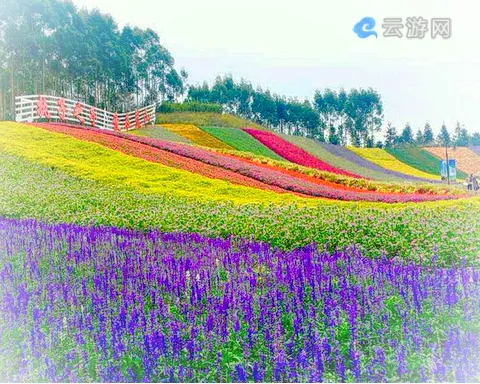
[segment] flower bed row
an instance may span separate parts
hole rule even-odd
[[[174,133],[184,137],[192,142],[196,144],[210,147],[215,148],[231,149],[233,148],[221,141],[200,129],[197,126],[189,124],[162,124],[161,126],[169,130]]]
[[[282,139],[273,133],[249,128],[244,128],[244,130],[266,146],[285,159],[294,163],[308,167],[343,175],[356,178],[361,178],[361,176],[336,168],[327,163],[326,163],[311,155],[302,149]]]
[[[444,269],[433,264],[426,268],[385,259],[369,259],[353,248],[331,253],[319,251],[313,246],[286,252],[274,249],[265,244],[237,239],[209,239],[196,234],[127,231],[117,228],[82,227],[62,224],[47,225],[31,220],[23,221],[0,218],[0,301],[0,367],[4,381],[35,382],[399,382],[477,382],[480,369],[480,278],[478,269],[465,267]]]
[[[384,254],[391,258],[396,256],[417,263],[426,263],[435,252],[442,265],[459,264],[464,259],[479,266],[480,242],[480,216],[471,213],[480,211],[480,197],[452,201],[443,201],[432,204],[398,204],[393,207],[387,204],[304,199],[288,194],[279,194],[250,188],[226,186],[224,182],[213,180],[207,186],[204,177],[188,174],[186,184],[193,192],[186,197],[184,191],[185,185],[174,179],[168,166],[159,174],[157,164],[146,167],[147,162],[65,136],[55,141],[49,140],[44,143],[56,157],[58,152],[55,147],[65,148],[70,167],[66,169],[56,161],[44,164],[38,156],[32,160],[29,156],[8,154],[0,147],[0,216],[22,218],[36,218],[42,221],[72,223],[83,225],[104,225],[143,230],[154,227],[169,232],[193,232],[212,237],[223,237],[230,235],[263,241],[282,249],[301,247],[314,242],[331,251],[354,245],[366,255],[376,258]],[[94,175],[77,172],[76,153],[80,153],[82,162],[92,162]],[[142,170],[141,174],[115,171],[119,167],[126,167],[130,164]],[[151,181],[164,175],[169,182],[160,188]],[[101,154],[98,163],[85,151],[86,146]],[[145,184],[149,189],[135,188],[132,182]],[[114,178],[112,183],[105,182],[104,172]],[[25,137],[16,136],[14,139],[26,146]],[[1,137],[5,134],[5,123],[0,123]],[[35,136],[35,140],[44,140],[46,135]],[[203,185],[196,182],[201,177]],[[40,130],[42,134],[54,135]],[[8,135],[9,143],[13,136]]]
[[[317,179],[328,181],[337,185],[343,185],[355,189],[380,192],[409,193],[449,194],[464,194],[463,190],[456,188],[452,186],[442,185],[435,183],[409,183],[405,182],[399,183],[390,183],[373,180],[353,178],[319,170],[284,161],[276,161],[270,158],[265,157],[244,152],[228,150],[224,150],[208,148],[208,150],[233,156],[237,158],[246,159],[261,165],[270,165],[305,175],[311,176]]]
[[[359,155],[344,147],[339,145],[335,145],[328,143],[317,142],[318,145],[327,150],[331,153],[335,155],[343,158],[359,166],[360,167],[369,169],[377,173],[383,174],[385,180],[394,179],[398,179],[407,181],[422,182],[428,182],[432,183],[434,181],[416,177],[402,173],[389,169],[384,168],[374,163]]]
[[[348,147],[348,149],[355,153],[380,166],[386,169],[394,170],[408,175],[429,180],[440,180],[440,175],[433,175],[419,170],[404,163],[400,161],[395,157],[390,154],[385,150],[380,148],[366,148]]]
[[[358,201],[374,201],[391,203],[400,202],[411,202],[428,201],[458,198],[462,196],[448,195],[420,194],[380,193],[350,188],[278,167],[273,167],[266,165],[260,165],[253,162],[249,162],[230,156],[225,156],[194,147],[175,143],[134,136],[116,132],[109,132],[88,128],[72,128],[55,125],[42,125],[46,128],[69,134],[75,134],[76,131],[93,132],[104,137],[103,141],[108,141],[105,137],[115,137],[124,141],[122,146],[135,145],[131,142],[150,145],[155,148],[161,149],[235,172],[266,184],[297,193],[317,197],[321,197],[339,200]]]
[[[123,138],[105,134],[104,131],[96,131],[81,129],[74,129],[73,128],[55,124],[40,124],[39,126],[50,131],[67,134],[81,140],[97,143],[109,148],[140,158],[175,168],[185,170],[208,177],[228,181],[236,184],[283,193],[289,192],[287,190],[274,186],[226,169],[208,164],[203,162],[144,144]]]

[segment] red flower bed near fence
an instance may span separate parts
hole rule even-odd
[[[413,194],[385,193],[365,191],[342,186],[295,172],[270,166],[261,165],[231,156],[219,154],[188,145],[153,139],[91,128],[69,127],[53,124],[37,124],[47,129],[71,135],[83,140],[94,141],[114,149],[143,158],[150,161],[161,162],[166,165],[184,169],[188,166],[191,171],[203,174],[208,177],[219,178],[220,171],[232,171],[223,175],[242,184],[257,187],[253,182],[261,182],[259,188],[265,184],[277,192],[290,191],[297,194],[341,200],[383,202],[391,203],[400,202],[412,202],[451,199],[462,197],[453,195]],[[205,165],[214,166],[208,169],[207,175]],[[178,156],[165,156],[169,152]],[[244,176],[246,179],[239,180],[237,176]],[[154,148],[160,152],[153,152]]]
[[[334,167],[329,164],[322,161],[300,148],[279,137],[273,133],[270,132],[257,130],[249,128],[244,128],[244,130],[260,142],[285,159],[297,164],[321,170],[356,178],[361,178],[363,177]]]

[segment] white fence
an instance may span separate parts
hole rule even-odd
[[[130,112],[124,113],[114,113],[94,107],[84,103],[60,97],[41,95],[16,96],[15,109],[15,120],[18,122],[31,122],[45,119],[52,121],[77,124],[110,130],[129,130],[155,123],[155,104]]]

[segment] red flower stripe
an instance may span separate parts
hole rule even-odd
[[[91,128],[83,128],[76,126],[74,130],[63,126],[42,124],[39,126],[46,126],[50,129],[60,131],[70,135],[75,131],[81,131],[85,133],[85,140],[92,140],[88,135],[105,137],[112,136],[123,140],[122,145],[129,141],[145,145],[141,147],[144,151],[144,146],[155,148],[164,152],[170,152],[177,155],[171,166],[182,157],[193,160],[232,172],[268,185],[274,186],[283,191],[287,190],[299,194],[340,200],[385,202],[389,203],[402,202],[412,202],[451,199],[455,199],[463,196],[448,195],[385,193],[359,190],[318,179],[292,171],[285,170],[270,166],[261,165],[231,156],[212,152],[188,145],[126,134],[118,132],[108,131]],[[192,169],[199,173],[199,168]]]
[[[322,161],[300,148],[279,137],[273,133],[249,128],[244,128],[244,130],[260,142],[285,159],[297,164],[333,173],[344,175],[355,178],[361,178],[363,177],[334,167],[329,164]]]
[[[202,162],[159,149],[140,143],[136,143],[126,139],[104,134],[103,132],[95,132],[88,130],[71,129],[69,127],[51,124],[35,124],[42,128],[59,133],[67,134],[71,136],[84,141],[95,142],[111,149],[149,161],[163,164],[167,166],[192,172],[211,178],[224,180],[233,183],[265,190],[269,190],[281,193],[291,192],[281,188],[263,183],[228,170],[206,164]]]

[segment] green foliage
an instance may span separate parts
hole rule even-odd
[[[386,148],[387,152],[392,155],[400,161],[417,169],[430,174],[435,175],[439,175],[440,169],[439,164],[439,160],[434,156],[425,150],[417,147],[405,147],[397,149],[390,148]],[[457,169],[457,174],[459,178],[465,178],[467,175]]]
[[[240,128],[249,127],[262,130],[266,130],[266,128],[251,121],[226,113],[222,114],[202,112],[174,112],[170,113],[161,113],[157,114],[156,122],[159,124],[192,124],[198,126],[208,126],[229,127]]]
[[[284,160],[281,157],[259,142],[247,133],[240,129],[220,127],[201,127],[201,129],[220,140],[237,150],[247,152],[277,160]]]
[[[437,137],[437,141],[438,145],[443,146],[449,146],[451,142],[451,136],[445,124],[442,124],[442,126],[440,132]]]
[[[388,122],[386,131],[385,136],[385,147],[388,148],[393,148],[397,144],[399,140],[397,132],[396,127],[391,124],[391,122]]]
[[[413,145],[415,142],[412,129],[409,123],[407,123],[404,128],[399,138],[399,142],[400,144]]]
[[[429,123],[427,122],[425,125],[423,133],[423,144],[425,145],[429,145],[433,144],[434,140],[434,136],[433,131]]]
[[[182,198],[173,194],[166,195],[141,193],[123,183],[107,185],[97,181],[75,177],[51,167],[31,163],[19,157],[0,153],[0,215],[5,217],[26,218],[35,218],[43,221],[73,223],[84,225],[107,225],[139,229],[156,228],[161,231],[174,232],[194,232],[213,237],[225,237],[230,235],[257,239],[285,249],[303,246],[314,242],[331,250],[355,244],[371,256],[379,256],[383,250],[391,257],[396,256],[420,262],[428,262],[436,247],[440,263],[458,262],[460,256],[477,263],[480,250],[479,238],[471,235],[480,233],[480,218],[470,212],[478,212],[480,208],[480,199],[476,198],[463,201],[419,204],[397,204],[327,203],[312,207],[300,207],[294,204],[274,205],[245,204],[235,205],[230,203],[204,202],[194,199]]]
[[[194,101],[180,103],[166,102],[162,103],[158,109],[159,113],[186,112],[201,112],[218,113],[222,113],[223,110],[221,105],[213,103],[200,102]]]
[[[72,2],[57,0],[19,1],[7,0],[2,2],[0,13],[0,67],[6,71],[0,74],[0,99],[5,99],[8,105],[2,112],[10,112],[10,117],[13,110],[12,100],[14,96],[22,94],[56,94],[112,110],[133,109],[134,106],[149,104],[158,100],[173,99],[183,93],[187,75],[185,71],[177,72],[174,67],[174,59],[165,47],[161,45],[159,35],[152,30],[126,26],[121,30],[112,17],[95,9],[90,11],[76,8]]]

